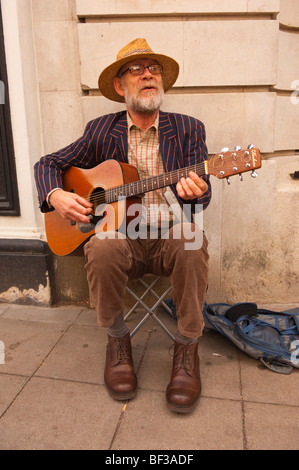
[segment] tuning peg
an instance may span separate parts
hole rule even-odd
[[[255,147],[253,146],[255,145],[251,144],[247,146],[247,149],[251,149]]]
[[[227,179],[227,184],[230,185],[231,183],[230,184],[230,180],[227,176],[226,181]]]
[[[229,148],[227,147],[225,147],[221,149],[221,152],[228,152],[229,150]]]
[[[259,175],[254,171],[252,171],[251,175],[254,179],[255,178]]]
[[[237,147],[236,145],[234,150],[237,151],[241,150],[241,146],[238,145]]]

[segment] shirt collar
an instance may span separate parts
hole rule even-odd
[[[130,132],[133,127],[138,128],[139,128],[138,126],[134,124],[131,118],[129,113],[127,111],[127,118],[128,128]],[[158,111],[156,118],[154,122],[147,130],[154,128],[157,132],[158,131],[159,123],[159,113]]]

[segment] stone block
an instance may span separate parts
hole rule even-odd
[[[95,0],[76,0],[78,16],[86,17],[91,16],[101,16],[105,15],[110,16],[121,15],[148,15],[159,14],[163,15],[194,14],[198,13],[205,14],[214,14],[241,13],[252,12],[256,13],[279,12],[279,0],[265,0],[262,2],[259,0],[213,0],[213,3],[209,0],[190,0],[186,2],[183,0],[161,0],[154,2],[151,0],[144,0],[141,2],[132,1],[126,2],[119,0],[113,0],[102,2]]]
[[[84,256],[78,256],[72,255],[59,257],[61,256],[53,255],[53,266],[52,295],[55,303],[62,304],[72,304],[74,305],[79,304],[88,306],[90,302],[90,294],[87,281],[86,272],[84,268],[85,262]]]
[[[163,109],[175,112],[179,112],[191,115],[204,122],[207,134],[207,142],[209,153],[215,153],[220,151],[222,147],[228,147],[232,149],[238,144],[243,148],[252,143],[264,152],[269,152],[273,151],[273,133],[274,127],[275,93],[216,93],[190,94],[186,95],[182,94],[166,94],[164,102]]]
[[[292,96],[278,95],[276,99],[275,131],[274,135],[275,139],[274,145],[276,150],[292,150],[299,149],[299,135],[298,131],[299,127],[299,98],[298,93],[292,98]]]
[[[42,117],[44,148],[45,153],[51,153],[71,143],[81,136],[83,131],[82,115],[81,96],[79,93],[73,92],[44,92],[40,94]]]
[[[206,297],[206,302],[211,303],[221,301],[221,244],[222,222],[222,193],[223,181],[216,179],[218,178],[211,177],[212,197],[210,204],[203,214],[203,222],[204,230],[208,240],[209,246],[210,264],[209,270],[208,289]]]
[[[82,98],[83,120],[85,125],[91,120],[103,115],[107,114],[121,111],[125,109],[125,105],[124,104],[111,101],[102,96],[87,96]]]
[[[135,38],[140,37],[146,38],[153,51],[168,55],[174,58],[181,65],[183,65],[183,22],[169,22],[167,21],[159,23],[150,21],[142,24],[142,29],[140,23],[132,22],[123,22],[80,24],[78,25],[79,45],[81,68],[81,83],[87,87],[93,89],[98,89],[98,78],[103,69],[115,61],[118,52],[122,47],[130,42]],[[178,78],[177,85],[183,85],[182,79]],[[155,32],[159,29],[159,35]],[[172,40],[168,41],[171,36]]]
[[[183,86],[233,86],[256,85],[275,84],[277,80],[276,72],[277,64],[278,23],[273,21],[258,21],[250,20],[246,21],[184,21],[184,63],[182,64]]]
[[[145,37],[153,50],[173,57],[180,64],[180,74],[176,83],[175,87],[267,85],[277,83],[277,59],[278,23],[274,21],[249,21],[165,21],[157,22],[151,21],[143,23],[141,34],[140,29],[140,23],[132,22],[96,23],[78,24],[81,68],[81,82],[89,88],[98,88],[98,77],[100,73],[106,66],[115,61],[117,53],[122,47],[136,37]],[[155,33],[158,27],[159,35]],[[263,41],[266,36],[268,41]]]
[[[285,157],[274,159],[264,160],[257,179],[252,179],[245,175],[242,183],[232,181],[229,187],[224,186],[223,191],[221,285],[223,301],[231,303],[246,301],[253,301],[259,303],[295,303],[299,301],[298,292],[299,264],[298,241],[298,224],[292,214],[298,213],[298,189],[294,190],[295,183],[291,181],[291,177],[285,175],[284,184],[280,183],[281,169],[285,174]],[[298,157],[293,157],[293,164],[288,160],[288,170],[298,164]],[[282,192],[276,188],[281,185],[285,188]]]
[[[277,18],[280,23],[288,27],[293,27],[298,28],[299,26],[299,5],[298,0],[281,0],[280,3],[280,11]]]
[[[278,13],[280,9],[280,4],[281,0],[268,0],[264,1],[258,0],[248,0],[247,5],[247,11],[253,13]]]
[[[33,17],[35,22],[42,22],[61,21],[76,20],[76,6],[74,0],[32,0],[32,9]]]
[[[38,70],[39,85],[41,91],[65,91],[78,90],[80,86],[79,61],[78,52],[77,27],[73,22],[61,21],[59,22],[35,23],[35,39]]]
[[[26,304],[50,304],[51,300],[50,279],[49,273],[50,269],[50,264],[49,255],[46,243],[38,240],[0,239],[0,261],[1,265],[0,280],[0,302],[8,302]]]
[[[279,31],[279,43],[278,66],[278,79],[277,83],[276,88],[286,90],[290,90],[295,88],[299,89],[299,40],[298,35],[291,31]]]
[[[221,284],[223,299],[230,303],[245,301],[264,301],[270,290],[274,289],[271,285],[271,274],[272,264],[271,255],[273,248],[270,236],[273,229],[273,221],[271,216],[273,212],[273,200],[271,196],[274,192],[275,184],[275,164],[271,162],[265,162],[258,178],[254,180],[244,175],[243,183],[234,180],[228,188],[224,185],[223,198],[222,252],[221,269]]]

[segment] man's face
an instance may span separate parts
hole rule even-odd
[[[119,78],[114,79],[114,82],[116,90],[120,95],[124,97],[128,109],[139,112],[155,112],[160,108],[163,98],[164,92],[161,74],[152,74],[147,67],[141,75],[132,75],[129,70],[126,72]],[[123,67],[123,71],[132,65],[142,65],[147,66],[157,64],[156,61],[148,59],[138,59],[127,64]]]

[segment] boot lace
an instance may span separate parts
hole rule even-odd
[[[179,345],[178,349],[177,350],[174,354],[174,369],[176,370],[183,369],[189,374],[189,376],[192,371],[194,366],[193,355],[193,349],[188,346],[184,345]]]
[[[130,360],[130,351],[128,342],[124,341],[120,338],[115,338],[114,341],[114,346],[116,350],[116,356],[119,363],[126,362]]]

